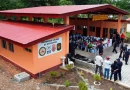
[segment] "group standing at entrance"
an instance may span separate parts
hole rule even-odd
[[[110,40],[107,38],[103,38],[91,36],[83,36],[80,34],[76,34],[78,33],[74,34],[71,34],[70,37],[70,53],[74,54],[74,49],[80,49],[80,50],[92,53],[97,54],[97,52],[104,54],[103,53],[103,49],[110,46]]]
[[[95,67],[95,71],[96,75],[99,69],[99,72],[100,76],[105,77],[103,78],[109,79],[110,77],[110,81],[114,75],[114,81],[116,81],[119,77],[120,82],[122,80],[121,73],[122,66],[123,64],[120,60],[120,58],[116,59],[113,64],[112,62],[111,64],[110,57],[107,56],[105,60],[104,61],[101,54],[100,54],[96,56],[95,59],[96,69]],[[110,75],[110,71],[111,69],[111,73]],[[104,74],[103,72],[104,70]]]
[[[96,69],[95,67],[95,72],[97,75],[98,69],[99,71],[100,76],[102,76],[107,79],[110,79],[111,81],[112,77],[114,77],[114,81],[120,80],[121,82],[122,78],[121,72],[122,70],[123,60],[125,60],[125,65],[128,65],[128,61],[130,53],[130,49],[127,48],[128,45],[124,44],[124,34],[119,35],[118,33],[114,33],[112,38],[113,42],[112,40],[113,47],[113,51],[111,51],[117,53],[116,47],[120,47],[120,51],[119,58],[117,58],[112,64],[110,60],[111,60],[110,57],[107,56],[105,60],[103,60],[102,56],[99,52],[99,56],[98,54],[95,58]],[[104,74],[103,72],[104,70]]]

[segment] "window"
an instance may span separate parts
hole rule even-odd
[[[7,49],[6,42],[5,40],[2,40],[2,47],[6,49]]]
[[[90,29],[88,29],[92,32],[95,32],[95,27],[91,26],[90,25]]]
[[[78,31],[79,30],[82,30],[82,26],[77,26]]]
[[[26,51],[31,52],[32,52],[32,50],[28,48],[25,48]]]
[[[111,28],[110,29],[109,33],[114,33],[118,30],[117,29]]]
[[[12,43],[9,43],[9,50],[12,52],[14,52],[14,47]]]

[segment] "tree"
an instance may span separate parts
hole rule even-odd
[[[73,2],[69,0],[60,0],[59,3],[61,5],[73,5]]]

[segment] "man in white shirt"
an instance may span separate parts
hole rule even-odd
[[[101,54],[100,54],[96,56],[95,59],[96,68],[95,69],[95,73],[96,75],[99,68],[100,77],[101,76],[103,75],[102,71],[103,59],[101,56]]]
[[[105,61],[104,62],[104,78],[110,79],[109,78],[109,72],[111,67],[111,63],[109,59],[111,59],[107,56]]]

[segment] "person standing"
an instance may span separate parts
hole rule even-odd
[[[124,42],[125,36],[123,32],[120,37],[121,37],[121,42]]]
[[[112,36],[112,46],[116,40],[116,32],[114,32]]]
[[[123,48],[123,61],[125,58],[125,54],[127,50],[127,46],[129,45],[125,45]]]
[[[122,58],[123,48],[124,48],[124,44],[125,43],[121,42],[120,49],[120,53],[119,58]]]
[[[118,70],[117,74],[119,77],[120,82],[122,80],[121,73],[122,66],[123,64],[120,60],[120,58],[118,58],[117,61]]]
[[[76,46],[75,42],[72,38],[72,42],[70,44],[70,52],[73,58],[75,56],[75,52]]]
[[[99,54],[103,55],[103,46],[102,41],[98,47],[99,53]]]
[[[117,41],[115,41],[113,47],[113,51],[111,52],[116,52],[117,54],[116,46],[117,48]]]
[[[118,32],[116,35],[117,46],[119,47],[120,41],[120,36]]]
[[[102,69],[103,61],[103,57],[102,59],[101,54],[100,54],[96,56],[95,59],[96,68],[95,69],[95,73],[96,75],[99,68],[100,77],[101,76],[103,75]]]
[[[115,62],[111,65],[111,71],[110,79],[111,81],[112,77],[114,73],[114,81],[118,80],[117,79],[117,75],[118,69],[117,61],[113,61]]]
[[[105,61],[104,62],[104,78],[110,79],[109,78],[109,72],[111,67],[111,63],[109,59],[111,59],[107,56]]]
[[[128,65],[128,61],[130,53],[130,49],[128,49],[125,53],[125,64]]]

